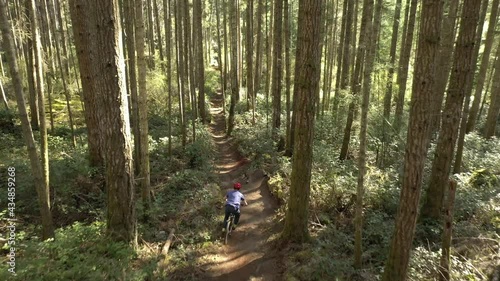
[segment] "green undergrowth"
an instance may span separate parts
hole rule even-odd
[[[56,239],[42,242],[38,236],[41,230],[37,198],[31,174],[31,169],[18,118],[15,113],[0,110],[0,174],[5,175],[9,166],[16,167],[16,215],[19,221],[17,228],[16,270],[18,274],[15,280],[174,280],[185,280],[199,263],[200,251],[211,247],[218,238],[215,233],[223,212],[215,207],[221,198],[217,180],[212,173],[215,154],[213,141],[207,127],[196,122],[196,141],[192,136],[192,125],[189,121],[187,144],[182,148],[180,133],[177,95],[173,95],[172,102],[174,106],[170,115],[166,106],[168,99],[166,82],[159,68],[148,74],[151,187],[154,194],[148,223],[142,220],[144,212],[140,199],[140,191],[136,188],[139,246],[135,251],[126,245],[108,241],[105,234],[106,200],[104,175],[103,170],[90,167],[87,158],[86,129],[77,121],[77,148],[72,148],[69,128],[65,121],[65,108],[58,95],[54,96],[57,114],[55,133],[48,132],[51,182],[51,202],[56,231]],[[170,249],[166,266],[159,268],[159,262],[164,258],[158,254],[172,228],[176,228],[174,240]],[[217,75],[207,70],[207,86],[205,90],[207,98],[207,114],[209,110],[208,96],[215,92]],[[3,257],[0,267],[0,280],[11,280]],[[0,204],[6,204],[6,189],[0,189]],[[0,227],[5,228],[6,212],[0,212]],[[172,154],[169,156],[169,122],[171,122],[171,132]],[[188,121],[192,113],[188,107],[185,114]],[[9,252],[5,246],[1,251],[4,257]],[[34,131],[35,141],[39,141],[39,133]],[[80,111],[78,99],[73,108]]]
[[[285,280],[379,280],[389,248],[399,203],[404,151],[404,141],[398,137],[392,136],[392,141],[386,145],[384,168],[380,168],[383,134],[380,127],[370,126],[368,130],[367,172],[365,180],[363,235],[363,268],[357,270],[352,266],[354,253],[354,214],[358,168],[356,159],[359,142],[355,133],[351,140],[352,151],[347,160],[343,161],[338,160],[342,138],[339,130],[330,117],[326,115],[317,120],[315,126],[314,159],[311,182],[309,229],[313,239],[309,244],[285,251]],[[486,140],[473,132],[466,137],[463,161],[464,172],[455,176],[459,183],[456,196],[454,234],[452,254],[452,280],[486,280],[493,270],[500,233],[500,156],[500,143],[498,139]],[[276,151],[277,143],[272,142],[267,131],[265,114],[256,113],[256,126],[252,125],[250,111],[236,118],[235,133],[242,154],[255,160],[255,165],[265,169],[270,173],[269,186],[272,193],[281,204],[275,219],[281,222],[284,218],[290,187],[291,159]],[[442,226],[424,222],[417,226],[409,273],[409,280],[434,280],[439,262]],[[433,144],[426,162],[423,190],[425,190],[432,162]]]
[[[31,280],[35,281],[42,280],[144,280],[144,273],[135,269],[134,264],[138,257],[127,244],[109,241],[105,234],[105,226],[103,222],[96,221],[88,225],[82,224],[77,222],[70,226],[56,230],[55,240],[40,241],[37,237],[26,237],[21,243],[18,239],[16,261],[16,276],[12,275],[7,270],[7,263],[3,262],[0,265],[0,280]]]

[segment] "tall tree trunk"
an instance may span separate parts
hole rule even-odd
[[[291,104],[291,77],[290,40],[291,40],[290,33],[290,17],[289,0],[284,0],[284,35],[285,57],[285,69],[286,73],[285,80],[285,85],[286,107],[285,139],[286,137],[285,145],[285,152],[286,152],[291,150],[290,141],[290,133]]]
[[[69,58],[68,52],[67,39],[66,32],[68,32],[68,29],[64,30],[64,24],[62,16],[64,12],[64,8],[61,4],[60,0],[54,0],[54,4],[55,8],[54,12],[57,16],[57,20],[58,24],[59,24],[58,29],[61,35],[62,60],[62,64],[64,65],[64,70],[68,77],[69,79],[70,74],[70,70],[68,56]]]
[[[348,12],[348,4],[351,1],[344,0],[343,4],[343,8],[341,24],[339,42],[340,43],[338,48],[337,59],[337,68],[336,73],[335,92],[334,96],[332,112],[334,116],[337,116],[338,107],[340,98],[341,85],[341,81],[343,81],[343,75],[342,77],[343,70],[344,56],[344,52],[346,48],[344,44],[345,44],[345,37],[347,33],[346,27],[348,15],[347,10]]]
[[[252,123],[255,124],[255,100],[253,80],[253,21],[252,23],[253,15],[253,0],[247,0],[246,23],[246,65],[247,63],[246,72],[247,76],[246,78],[247,94],[247,98],[251,98],[252,108]]]
[[[30,16],[31,24],[31,32],[33,40],[34,60],[35,77],[37,94],[39,107],[40,137],[40,143],[41,157],[43,172],[43,177],[45,188],[43,195],[47,197],[41,200],[48,202],[47,203],[50,207],[50,195],[49,162],[47,130],[46,124],[45,109],[44,87],[43,72],[43,66],[42,49],[38,24],[38,18],[36,14],[36,6],[34,0],[30,0],[31,2]]]
[[[277,136],[277,132],[281,125],[281,101],[282,79],[282,36],[283,0],[275,0],[274,3],[273,44],[273,62],[272,69],[273,76],[272,83],[272,96],[273,98],[272,103],[273,111],[272,120],[273,136],[276,140]]]
[[[406,32],[405,39],[402,43],[400,59],[399,63],[398,76],[398,86],[399,86],[397,99],[396,100],[396,106],[394,124],[395,130],[399,132],[402,124],[405,97],[409,64],[413,42],[413,37],[415,26],[415,21],[418,3],[418,0],[411,0],[411,4]]]
[[[102,133],[99,127],[99,121],[101,117],[101,113],[99,113],[98,99],[98,95],[95,88],[91,68],[92,63],[91,50],[85,45],[88,40],[88,34],[87,30],[91,29],[89,22],[79,11],[87,10],[87,4],[76,4],[71,1],[70,10],[76,51],[82,84],[82,93],[85,106],[85,122],[87,126],[88,138],[89,161],[91,166],[96,167],[104,167],[104,150],[103,141],[101,138]]]
[[[495,134],[497,122],[500,110],[500,43],[497,47],[496,61],[495,66],[495,71],[492,88],[491,90],[490,105],[487,116],[485,124],[484,135],[485,138],[492,138]]]
[[[223,48],[221,39],[220,29],[222,28],[220,24],[220,15],[219,0],[215,0],[215,14],[217,27],[217,44],[218,66],[220,74],[221,92],[222,90],[223,104],[222,113],[225,114],[226,80],[226,70],[225,72],[227,60],[224,60],[224,64],[223,66],[222,53],[223,53],[221,49]],[[225,44],[224,48],[226,48]],[[225,15],[222,16],[225,17]]]
[[[354,260],[354,264],[355,268],[361,268],[362,264],[362,233],[363,217],[362,213],[363,209],[364,181],[366,170],[366,151],[368,114],[370,97],[371,77],[376,48],[374,44],[376,32],[374,32],[372,22],[374,0],[364,0],[363,7],[363,17],[367,17],[364,29],[361,30],[360,38],[365,38],[363,44],[366,45],[366,58],[363,76],[363,89],[361,106],[360,135],[360,140],[358,164],[357,192],[356,196],[355,227]],[[381,8],[380,0],[377,0],[377,7],[379,14],[380,12],[379,6]]]
[[[351,43],[353,35],[352,29],[354,14],[354,1],[347,0],[347,9],[344,39],[343,44],[343,48],[342,55],[343,53],[342,64],[342,69],[340,79],[340,91],[338,91],[338,97],[334,101],[334,110],[337,110],[341,92],[347,89],[349,85],[350,81],[349,76],[351,64],[351,51],[355,50],[351,48]],[[335,116],[338,117],[338,112]]]
[[[146,11],[146,19],[142,15],[143,20],[147,20],[147,28],[144,28],[144,29],[146,33],[144,36],[145,38],[147,35],[147,39],[149,48],[149,56],[147,62],[150,69],[154,69],[155,67],[155,52],[154,29],[154,24],[153,19],[152,4],[151,0],[146,0],[144,4],[140,5],[146,5],[146,9],[141,11],[141,15],[142,14],[144,10]],[[138,12],[136,7],[136,17]],[[146,42],[146,37],[144,41]],[[136,19],[136,23],[137,25],[137,21]],[[144,23],[143,26],[145,25]]]
[[[480,69],[478,75],[473,102],[470,111],[467,124],[466,133],[473,131],[475,127],[482,96],[483,88],[485,84],[486,76],[487,71],[491,52],[495,35],[495,27],[497,26],[497,22],[499,6],[499,0],[493,0],[488,26],[487,34],[480,65]]]
[[[263,15],[262,15],[264,7],[263,0],[258,0],[257,14],[256,15],[257,19],[256,34],[257,32],[256,41],[256,50],[255,69],[254,80],[253,84],[254,88],[254,99],[256,98],[257,94],[260,90],[261,81],[260,80],[261,74],[262,60],[263,54],[262,49],[263,41],[262,34],[263,36],[262,27],[262,19]]]
[[[422,183],[424,165],[430,140],[430,125],[428,121],[434,113],[429,110],[429,105],[433,99],[434,81],[434,72],[439,48],[440,28],[441,19],[443,14],[443,0],[424,0],[422,4],[420,29],[415,64],[415,68],[412,91],[409,125],[407,133],[407,142],[404,159],[404,171],[399,205],[395,225],[395,230],[393,235],[389,252],[381,281],[405,280],[406,278],[411,249],[415,230]]]
[[[30,112],[31,126],[33,130],[39,130],[39,123],[38,112],[39,112],[37,95],[35,83],[35,79],[36,75],[34,67],[34,59],[33,42],[31,38],[27,38],[24,50],[25,52],[25,60],[27,72],[27,76],[29,93],[29,102]],[[26,12],[29,16],[30,6],[31,5],[30,1],[26,1]],[[28,30],[31,28],[28,20]]]
[[[42,239],[45,240],[54,237],[54,226],[50,209],[49,188],[44,179],[43,169],[37,151],[35,142],[28,118],[22,86],[21,76],[19,72],[16,50],[13,40],[12,31],[6,14],[7,6],[4,0],[0,0],[0,27],[2,35],[2,41],[3,47],[9,67],[10,73],[18,107],[19,117],[21,121],[23,136],[25,140],[30,161],[31,171],[33,173],[34,183],[38,197],[42,226]],[[37,26],[34,20],[34,14],[35,8],[34,1],[32,0],[30,12],[32,27],[36,28]],[[33,36],[39,36],[36,32]],[[39,40],[39,37],[34,40]]]
[[[265,86],[266,104],[266,125],[269,130],[269,98],[271,87],[271,79],[273,78],[272,73],[273,69],[272,65],[273,59],[272,60],[273,53],[272,55],[273,35],[273,23],[274,11],[273,13],[274,7],[272,1],[269,1],[269,4],[266,0],[267,7],[266,12],[267,15],[267,10],[270,10],[269,15],[269,20],[266,15],[266,35],[267,33],[266,42],[266,82]]]
[[[204,82],[205,84],[204,71],[203,46],[202,27],[202,5],[201,0],[194,0],[193,17],[195,21],[195,24],[193,29],[196,34],[196,40],[197,48],[196,46],[197,54],[196,58],[197,60],[197,70],[198,96],[198,109],[201,122],[206,123],[205,103]]]
[[[354,113],[357,102],[358,97],[358,93],[361,92],[361,70],[364,66],[365,57],[367,44],[367,39],[366,32],[367,26],[371,26],[372,19],[373,15],[373,1],[372,4],[364,3],[370,8],[366,10],[364,5],[362,17],[361,28],[361,36],[359,37],[359,41],[355,65],[351,80],[352,82],[351,88],[353,97],[350,103],[348,111],[348,115],[346,125],[344,129],[344,133],[342,145],[339,158],[341,160],[345,160],[347,157],[349,145],[352,126],[354,119]]]
[[[320,46],[320,32],[322,0],[299,0],[296,59],[294,85],[294,107],[297,113],[293,115],[296,120],[295,141],[292,165],[290,196],[282,238],[285,241],[300,243],[309,240],[308,225],[308,217],[312,156],[312,147],[314,132],[315,101],[319,87],[321,57]]]
[[[65,67],[62,61],[61,57],[61,53],[59,45],[60,42],[63,46],[65,41],[62,37],[60,41],[58,37],[58,32],[55,20],[52,23],[52,27],[54,34],[56,54],[57,62],[59,67],[64,94],[66,100],[66,104],[68,112],[68,118],[72,139],[72,146],[76,148],[76,139],[74,129],[73,120],[73,116],[70,103],[71,97],[68,89],[66,76]],[[62,27],[59,33],[63,34]],[[56,11],[53,12],[56,13]]]
[[[452,57],[456,34],[456,21],[459,1],[447,1],[449,8],[448,14],[443,21],[441,29],[443,39],[440,47],[438,63],[436,73],[437,77],[435,87],[435,91],[436,95],[435,102],[432,103],[433,108],[433,112],[438,112],[431,121],[432,125],[431,133],[434,133],[439,130],[441,118],[441,114],[440,114],[444,98],[446,88],[451,69]]]
[[[226,97],[225,93],[227,92],[228,75],[229,60],[228,55],[228,36],[227,9],[228,3],[226,0],[222,0],[223,6],[223,17],[224,39],[224,83],[223,88],[224,86],[223,107],[223,113],[225,117],[226,111]]]
[[[106,168],[107,206],[107,232],[113,240],[137,244],[134,196],[134,177],[132,169],[132,159],[126,88],[123,52],[121,48],[121,28],[119,18],[118,4],[117,0],[104,0],[84,2],[73,0],[69,2],[72,8],[72,15],[73,23],[87,21],[87,26],[92,28],[87,29],[85,33],[79,35],[82,39],[76,41],[78,49],[82,49],[81,43],[95,51],[90,54],[90,59],[94,62],[85,73],[89,74],[95,90],[100,114],[99,119],[103,137]],[[91,23],[99,22],[106,23],[100,26]]]
[[[465,0],[463,6],[459,31],[453,59],[453,65],[445,104],[443,112],[441,128],[439,134],[428,188],[426,196],[426,200],[421,211],[422,218],[428,218],[437,220],[440,216],[444,197],[444,190],[449,176],[455,145],[457,138],[460,119],[468,83],[472,83],[473,76],[471,72],[472,59],[474,50],[476,29],[478,23],[481,0]]]
[[[231,58],[230,63],[231,61],[231,99],[230,104],[228,126],[227,135],[230,136],[234,127],[234,123],[235,107],[239,93],[238,74],[238,60],[237,39],[236,28],[230,28]],[[237,23],[236,21],[237,19],[236,13],[237,7],[236,1],[230,1],[229,11],[230,19],[230,26],[235,27]]]
[[[380,166],[384,168],[385,162],[384,164],[388,148],[388,144],[389,140],[388,123],[390,123],[390,119],[392,100],[393,93],[394,73],[396,58],[397,41],[398,37],[402,0],[397,0],[395,6],[394,17],[393,21],[391,42],[390,51],[390,59],[388,71],[387,76],[386,89],[384,97],[383,106],[383,115],[384,119],[382,122],[382,131],[383,135],[382,144],[381,158]]]
[[[153,6],[154,18],[156,30],[156,34],[158,38],[159,51],[160,61],[164,61],[163,45],[161,31],[160,19],[159,15],[158,6],[157,0],[153,0]]]
[[[183,9],[184,15],[183,14],[184,26],[185,66],[185,74],[189,83],[189,95],[191,99],[192,120],[192,125],[193,143],[196,139],[195,124],[197,117],[197,107],[195,85],[194,67],[195,68],[193,57],[193,47],[194,43],[192,39],[190,19],[189,0],[185,0],[183,5]]]
[[[459,127],[459,133],[457,143],[457,150],[455,156],[455,161],[453,165],[452,173],[460,173],[462,164],[463,149],[464,147],[466,130],[468,115],[469,115],[470,101],[473,86],[474,76],[476,72],[477,67],[477,63],[479,55],[479,50],[481,46],[483,30],[484,25],[488,8],[488,0],[483,0],[481,8],[480,16],[477,28],[474,47],[473,50],[471,70],[471,78],[466,85],[465,96],[463,107],[462,114]]]
[[[148,219],[150,203],[150,166],[149,159],[148,118],[147,97],[148,95],[146,85],[146,68],[144,22],[142,0],[135,0],[135,39],[137,54],[138,80],[138,106],[140,149],[140,161],[139,177],[142,199],[144,206],[144,211],[145,219]]]
[[[183,11],[183,0],[177,0],[176,8],[175,25],[176,29],[177,57],[177,75],[179,76],[178,81],[179,85],[178,89],[179,93],[179,103],[180,121],[182,140],[182,146],[185,147],[187,142],[187,133],[185,115],[186,117],[186,108],[185,96],[186,90],[185,70],[184,47],[182,19]]]
[[[140,163],[141,159],[140,154],[141,143],[139,125],[139,114],[137,81],[136,58],[136,49],[134,25],[135,25],[135,5],[134,0],[123,0],[124,4],[123,6],[127,19],[125,22],[126,44],[127,49],[128,65],[129,89],[131,105],[131,118],[132,132],[134,136],[134,166],[136,175],[140,170]]]
[[[172,86],[172,77],[171,56],[172,50],[171,41],[173,40],[172,33],[172,23],[171,19],[172,15],[171,7],[171,0],[163,0],[163,6],[165,27],[166,55],[166,77],[168,80],[168,115],[169,119],[168,126],[168,154],[171,158],[172,154],[172,118],[173,120],[172,111],[172,97],[173,93]]]

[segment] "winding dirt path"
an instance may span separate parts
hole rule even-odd
[[[221,188],[225,191],[231,189],[233,182],[240,181],[243,186],[241,190],[249,204],[248,206],[242,206],[240,222],[238,228],[233,232],[227,245],[221,246],[218,252],[205,257],[206,263],[204,267],[211,280],[250,281],[271,281],[280,280],[280,272],[276,253],[269,248],[266,241],[273,232],[271,228],[271,219],[277,206],[268,190],[267,183],[267,178],[261,170],[249,171],[249,161],[241,156],[232,141],[225,134],[225,119],[222,113],[222,93],[217,93],[211,102],[213,121],[211,127],[212,134],[217,146],[219,156],[216,165],[220,178]]]

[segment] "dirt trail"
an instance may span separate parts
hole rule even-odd
[[[272,281],[280,279],[276,254],[268,248],[266,242],[272,232],[270,221],[276,207],[267,187],[267,178],[261,170],[249,171],[249,162],[241,156],[232,142],[225,134],[225,121],[222,111],[222,96],[219,92],[212,100],[212,111],[213,121],[211,127],[212,134],[218,149],[217,171],[220,177],[221,186],[224,191],[231,189],[233,182],[238,181],[242,183],[242,191],[249,205],[241,208],[241,216],[238,228],[233,232],[227,245],[221,246],[218,253],[205,257],[206,263],[204,267],[211,280],[252,281]],[[243,176],[246,172],[247,177]]]

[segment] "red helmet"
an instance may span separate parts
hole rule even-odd
[[[237,182],[236,183],[235,182],[233,186],[234,188],[235,189],[240,189],[241,187],[241,183]]]

